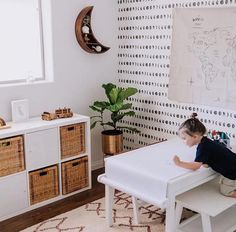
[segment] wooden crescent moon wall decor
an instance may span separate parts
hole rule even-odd
[[[87,6],[89,7],[85,7],[79,14],[76,20],[75,25],[75,32],[77,40],[80,45],[86,52],[98,54],[103,53],[109,50],[110,48],[103,45],[96,39],[93,33],[91,26],[91,15],[93,8],[93,6]]]

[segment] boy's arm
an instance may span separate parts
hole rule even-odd
[[[178,156],[174,156],[173,160],[176,165],[180,167],[192,170],[196,170],[200,168],[202,165],[202,163],[200,162],[187,162],[181,161],[179,157]]]

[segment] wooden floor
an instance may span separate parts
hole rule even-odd
[[[104,185],[97,182],[97,176],[102,173],[104,173],[104,169],[99,169],[92,172],[92,189],[75,195],[67,198],[42,207],[28,212],[18,216],[8,219],[4,221],[0,222],[0,232],[17,232],[42,221],[71,210],[92,201],[93,201],[105,196],[105,190]]]

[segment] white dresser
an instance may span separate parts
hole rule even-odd
[[[10,128],[0,130],[0,221],[53,202],[91,188],[91,165],[90,142],[90,118],[86,116],[76,114],[72,117],[47,121],[43,120],[39,117],[31,119],[25,122],[15,123],[9,122]],[[17,151],[10,139],[21,138],[21,143],[22,151]],[[11,145],[14,152],[19,152],[21,158],[21,162],[17,163],[17,154],[12,156]]]

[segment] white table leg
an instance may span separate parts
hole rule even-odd
[[[105,200],[106,216],[106,221],[107,219],[108,226],[112,226],[113,224],[113,211],[114,195],[114,188],[111,187],[107,185],[105,185]]]
[[[134,218],[134,222],[135,224],[139,224],[140,222],[139,208],[137,198],[136,199],[133,195],[132,198],[133,210]]]
[[[174,232],[176,231],[176,227],[175,210],[175,197],[173,196],[169,196],[166,209],[166,219],[165,232]]]
[[[177,229],[179,225],[181,220],[183,209],[183,207],[181,203],[179,202],[177,202],[176,207],[175,213],[176,221],[176,227]]]
[[[202,221],[203,232],[212,232],[210,217],[210,216],[203,213],[201,213],[201,217]]]

